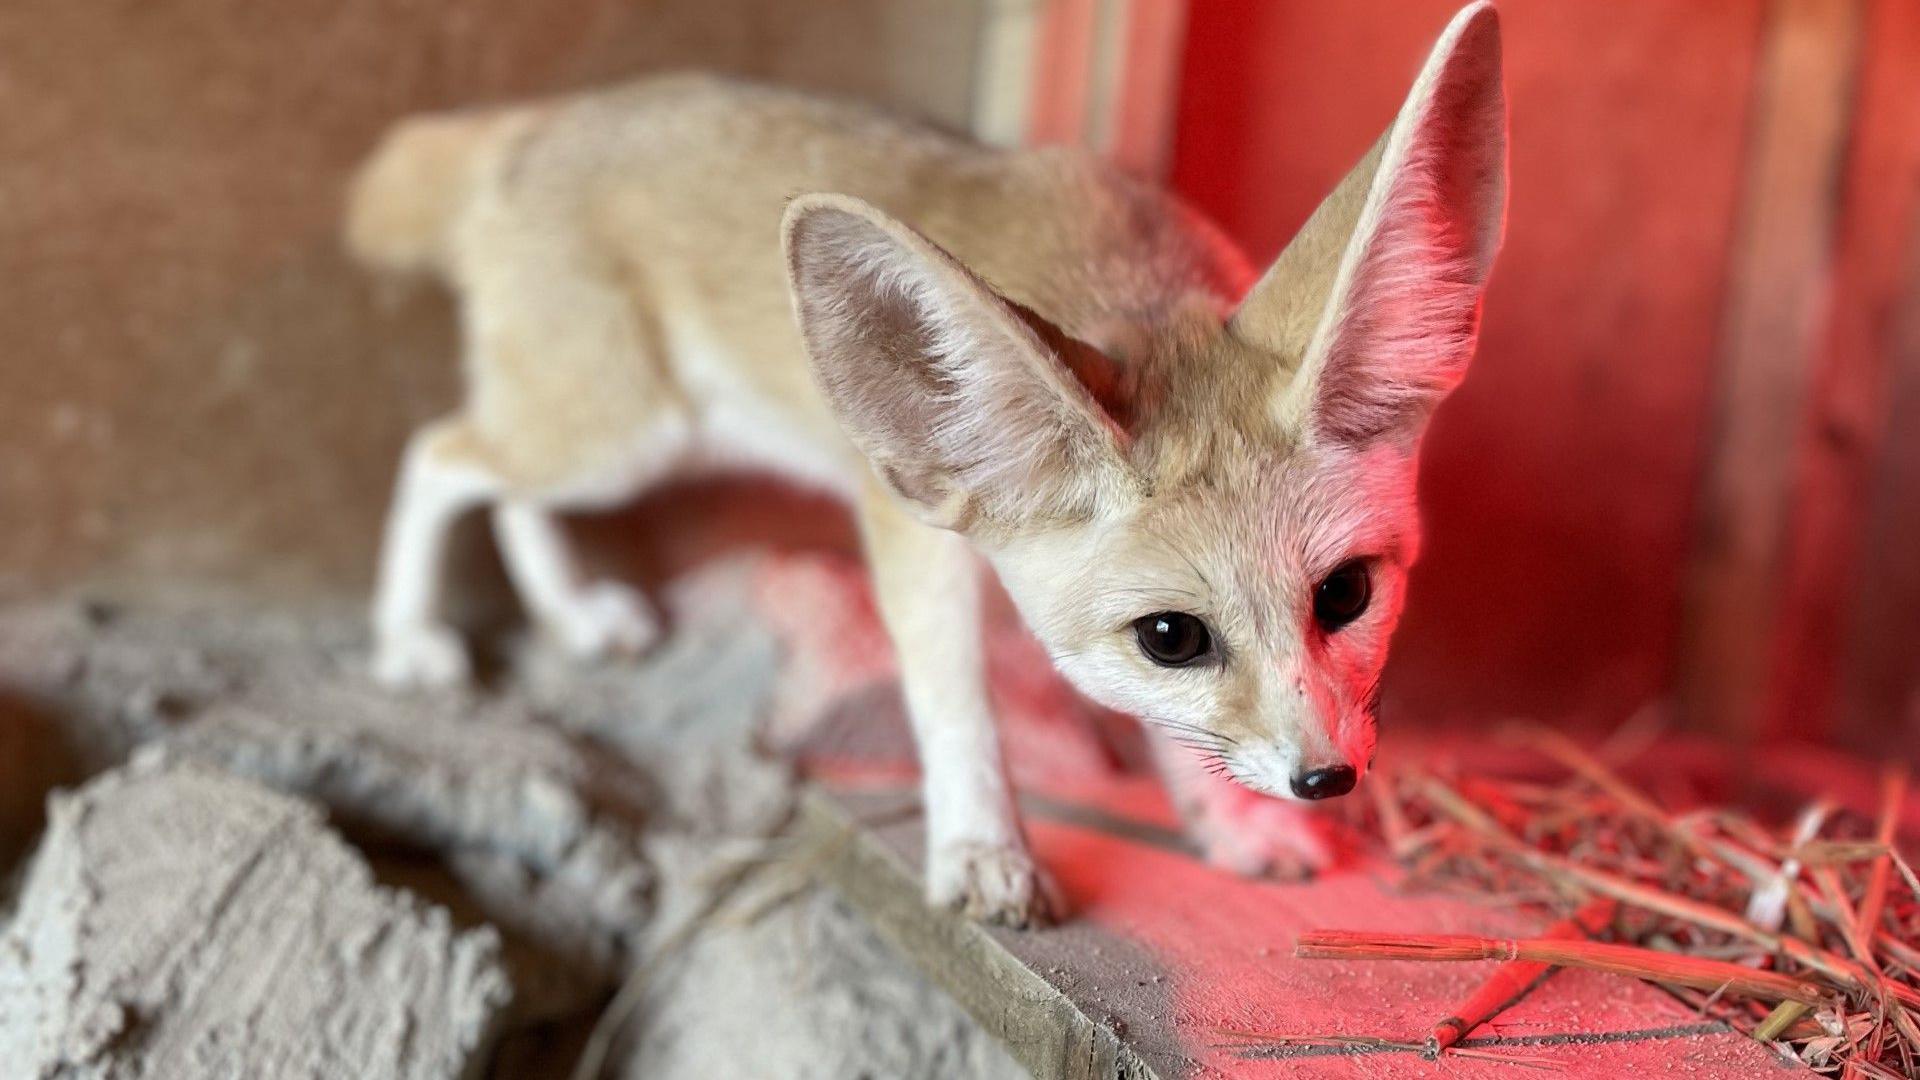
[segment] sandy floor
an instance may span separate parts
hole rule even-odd
[[[365,638],[357,611],[267,611],[198,599],[112,603],[71,598],[17,601],[0,609],[0,865],[11,869],[0,935],[0,1055],[35,1076],[135,1076],[181,1061],[262,1076],[315,1076],[364,1056],[395,1076],[569,1076],[584,1055],[607,1077],[990,1077],[1020,1075],[1001,1049],[807,877],[805,857],[763,839],[786,819],[793,785],[785,768],[754,750],[757,728],[787,694],[778,639],[750,613],[764,566],[734,561],[698,571],[664,598],[675,631],[645,662],[577,667],[522,632],[494,641],[484,690],[401,699],[379,692],[361,676]],[[60,797],[49,829],[41,807],[54,786],[78,792]]]

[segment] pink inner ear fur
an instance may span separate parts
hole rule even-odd
[[[1433,407],[1461,381],[1475,343],[1482,289],[1498,245],[1504,217],[1505,112],[1500,83],[1498,29],[1491,11],[1466,25],[1414,124],[1399,167],[1385,161],[1379,182],[1387,184],[1370,233],[1354,238],[1359,247],[1344,293],[1334,299],[1337,315],[1325,335],[1312,415],[1317,432],[1349,445],[1383,437],[1414,441]]]
[[[1036,336],[1095,402],[1114,431],[1115,436],[1123,442],[1132,424],[1132,397],[1126,370],[1098,348],[1071,336],[1054,324],[1023,305],[1009,301],[1009,305]]]
[[[1111,428],[1091,397],[1016,310],[931,242],[871,211],[824,205],[798,210],[790,229],[790,260],[796,301],[812,364],[829,401],[848,433],[897,492],[956,527],[979,511],[1000,519],[1072,516],[1089,512],[1120,461]]]

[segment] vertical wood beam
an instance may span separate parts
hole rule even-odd
[[[1048,0],[983,0],[979,48],[974,77],[972,132],[980,139],[995,146],[1015,146],[1026,142],[1034,99],[1040,29]]]
[[[1094,149],[1124,169],[1150,179],[1164,178],[1170,159],[1186,19],[1186,0],[990,0],[983,22],[982,58],[976,81],[975,130],[984,140],[1001,144],[1069,144]]]
[[[1861,14],[1859,0],[1774,0],[1769,9],[1750,124],[1747,180],[1729,270],[1730,287],[1722,333],[1718,377],[1682,630],[1678,694],[1684,714],[1693,725],[1731,736],[1751,736],[1758,726],[1768,682],[1800,422],[1834,239],[1836,192],[1848,136]]]
[[[1093,97],[1096,48],[1103,0],[1050,0],[1044,7],[1031,80],[1032,92],[1027,141],[1037,144],[1087,144],[1089,133],[1089,104]]]
[[[1920,763],[1920,233],[1909,233],[1909,272],[1903,294],[1893,307],[1893,326],[1887,345],[1885,402],[1888,414],[1859,539],[1860,556],[1846,582],[1853,600],[1847,622],[1841,667],[1842,741],[1861,752]]]
[[[1836,734],[1841,672],[1848,665],[1847,650],[1876,653],[1877,634],[1858,620],[1883,606],[1874,594],[1884,580],[1871,563],[1899,557],[1863,545],[1883,453],[1913,453],[1913,448],[1888,441],[1889,387],[1896,384],[1896,365],[1914,366],[1920,288],[1916,228],[1920,223],[1920,7],[1909,0],[1874,0],[1868,12],[1851,147],[1848,154],[1827,323],[1799,436],[1798,469],[1769,691],[1761,725],[1767,733],[1815,740]],[[1905,561],[1920,572],[1919,540]],[[1906,637],[1904,653],[1913,655],[1915,638]],[[1882,488],[1881,502],[1900,497]]]

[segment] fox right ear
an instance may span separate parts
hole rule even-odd
[[[1474,348],[1482,291],[1503,231],[1506,170],[1506,113],[1501,81],[1501,47],[1497,11],[1484,0],[1461,11],[1440,36],[1392,127],[1320,207],[1248,296],[1230,323],[1235,335],[1296,365],[1275,404],[1282,425],[1316,439],[1352,445],[1385,439],[1407,446],[1417,441],[1434,406],[1460,381]]]
[[[794,308],[813,373],[843,428],[883,481],[928,524],[965,531],[991,521],[1013,524],[1090,517],[1133,484],[1122,451],[1120,429],[1036,330],[1038,317],[1016,308],[931,241],[858,199],[834,195],[809,195],[793,200],[784,219],[783,238]]]

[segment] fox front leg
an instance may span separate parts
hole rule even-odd
[[[921,765],[926,834],[926,886],[929,903],[962,911],[971,918],[1017,927],[1046,923],[1055,915],[1050,884],[1030,855],[1017,816],[988,701],[981,638],[979,564],[960,536],[914,522],[878,495],[864,501],[862,521],[880,609],[898,654],[903,690]]]

